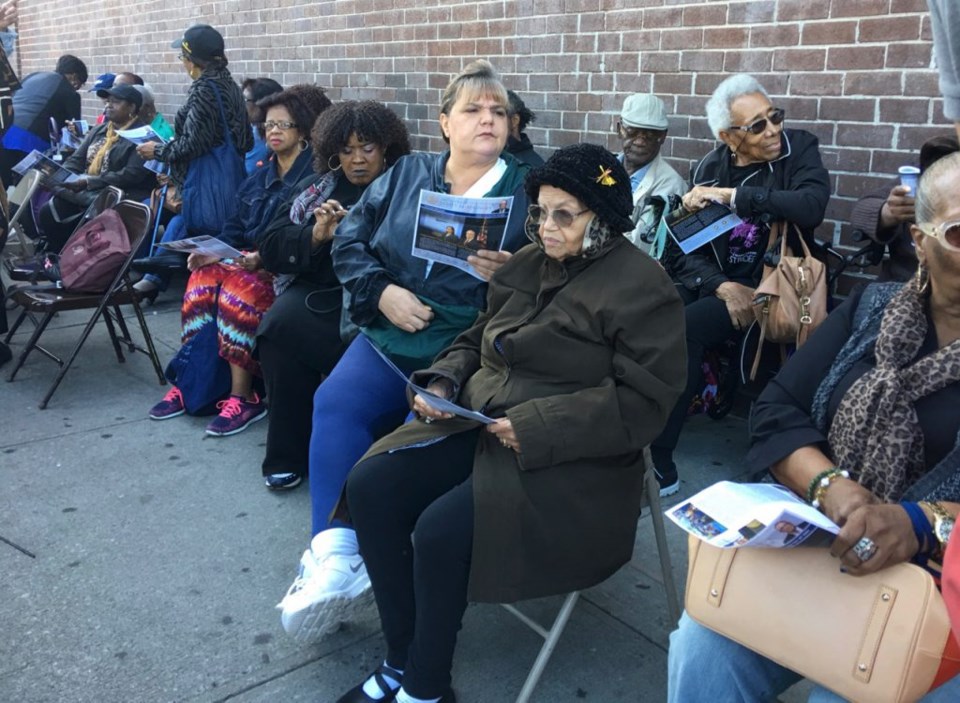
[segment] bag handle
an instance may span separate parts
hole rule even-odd
[[[224,108],[219,89],[214,81],[208,79],[207,82],[213,90],[217,101],[221,119],[223,123],[225,131],[224,133],[226,145],[233,147],[234,143],[232,137],[232,133],[229,122],[227,120]]]

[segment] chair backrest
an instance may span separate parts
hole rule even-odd
[[[33,168],[24,173],[19,182],[10,193],[8,198],[11,205],[19,206],[26,202],[28,202],[39,185],[41,178],[41,173]]]
[[[143,238],[148,235],[151,219],[151,210],[147,204],[131,200],[122,200],[113,206],[123,221],[130,240],[131,250],[131,259],[134,256]]]
[[[88,209],[85,218],[88,219],[93,217],[107,209],[115,207],[119,202],[123,200],[124,194],[122,190],[115,186],[108,186],[101,191]]]

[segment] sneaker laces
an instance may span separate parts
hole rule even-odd
[[[238,396],[231,395],[228,399],[218,402],[216,406],[220,413],[219,412],[220,417],[228,418],[232,418],[241,414],[243,410],[242,405],[244,401]]]
[[[163,399],[164,402],[172,402],[176,401],[182,404],[183,402],[182,394],[178,387],[174,386],[166,394]]]

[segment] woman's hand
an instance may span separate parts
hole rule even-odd
[[[434,316],[430,307],[425,305],[410,291],[395,284],[390,284],[384,290],[378,302],[378,308],[388,319],[392,324],[405,331],[413,333],[427,328]]]
[[[506,418],[501,418],[495,422],[486,426],[486,430],[494,434],[502,445],[507,448],[511,449],[517,453],[521,453],[520,444],[510,420]]]
[[[345,217],[348,212],[338,201],[330,199],[314,210],[314,213],[316,221],[312,231],[312,243],[314,248],[318,247],[322,244],[332,239],[337,226],[341,220]]]
[[[854,512],[863,506],[879,504],[879,499],[868,490],[852,479],[839,478],[833,481],[826,490],[821,501],[820,509],[828,517],[839,526],[843,527]]]
[[[733,326],[738,330],[747,329],[754,319],[752,306],[755,290],[738,283],[727,281],[719,285],[715,291],[715,296],[725,302]]]
[[[483,280],[489,281],[495,272],[512,257],[512,253],[505,251],[478,250],[475,254],[470,255],[466,260]]]
[[[150,160],[154,159],[157,146],[156,142],[145,142],[145,143],[138,145],[136,149],[138,155],[145,160]]]
[[[420,418],[429,423],[435,420],[448,419],[454,416],[450,413],[440,412],[429,405],[428,401],[419,393],[414,398],[412,409]],[[431,383],[426,389],[429,393],[448,400],[452,398],[453,392],[453,383],[447,379],[440,379]]]
[[[909,188],[898,184],[890,192],[880,211],[880,224],[882,228],[891,228],[905,222],[913,223],[915,216],[915,201]]]
[[[262,260],[260,254],[257,252],[252,252],[250,253],[246,253],[237,260],[237,265],[249,272],[253,272],[261,268],[262,268]]]
[[[188,254],[187,263],[188,270],[192,272],[197,270],[202,267],[219,261],[219,257],[204,255],[195,252]]]
[[[728,205],[731,203],[735,189],[704,186],[696,186],[682,197],[682,203],[685,209],[689,211],[697,211],[713,203],[718,203]]]
[[[831,555],[838,558],[849,573],[857,576],[876,572],[884,568],[910,560],[918,551],[920,546],[913,531],[911,520],[906,511],[898,504],[862,505],[852,512],[831,546]],[[868,538],[875,546],[875,551],[869,559],[862,561],[853,548],[862,538]]]

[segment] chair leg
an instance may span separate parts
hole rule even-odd
[[[679,602],[678,591],[674,577],[664,524],[664,520],[659,498],[660,487],[653,470],[649,469],[645,474],[645,488],[650,509],[662,574],[662,579],[671,623],[676,624],[679,620],[681,612]]]
[[[133,341],[119,305],[113,306],[114,314],[114,318],[121,333],[120,340],[126,344],[128,351],[132,354],[137,351],[137,346]]]
[[[105,296],[91,317],[80,336],[70,355],[62,366],[48,391],[39,405],[39,409],[45,409],[47,405],[63,379],[95,325],[100,316],[108,317],[105,309],[107,301]],[[111,323],[107,323],[109,330]]]
[[[13,336],[26,318],[28,313],[24,308],[10,329],[7,334],[4,340],[6,344],[10,343]]]
[[[108,334],[112,344],[119,363],[124,363],[125,359],[120,342],[118,338],[110,311],[104,308],[103,315],[103,319],[108,331]]]
[[[153,364],[160,385],[166,385],[167,381],[149,329],[141,308],[135,296],[132,305],[139,324],[143,338],[147,347],[147,353]]]
[[[551,628],[548,632],[542,647],[533,666],[530,671],[518,697],[515,703],[527,703],[531,696],[561,636],[572,613],[580,592],[574,591],[567,596]]]
[[[31,351],[36,348],[38,340],[49,323],[53,318],[54,312],[48,312],[34,330],[25,347],[19,356],[15,365],[8,377],[8,382],[12,382],[18,372],[22,367]],[[21,322],[26,313],[25,311],[18,320],[14,327],[14,331]]]

